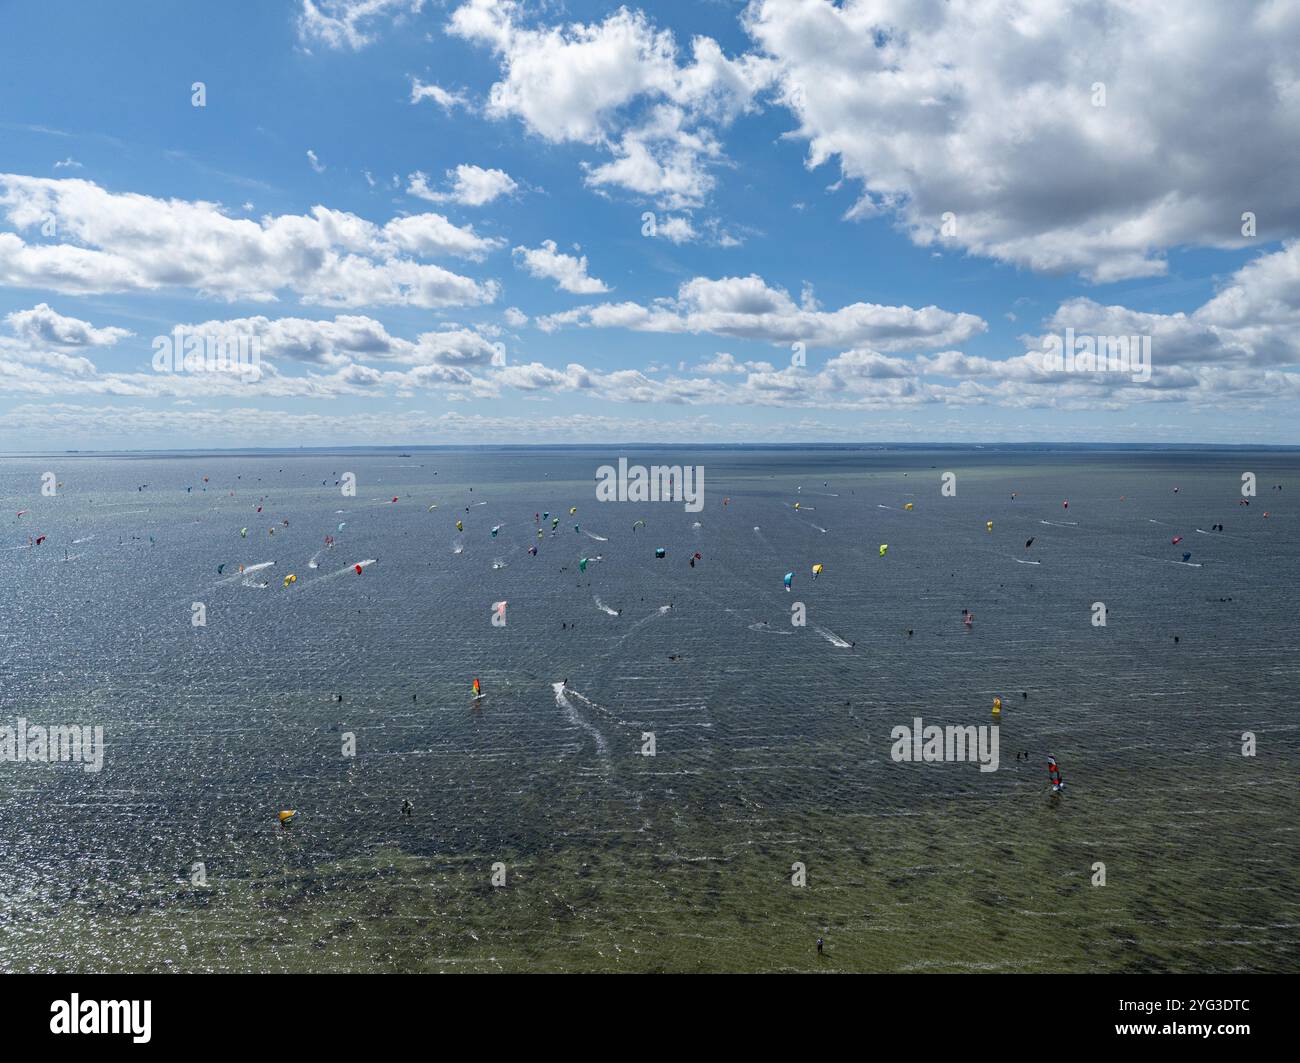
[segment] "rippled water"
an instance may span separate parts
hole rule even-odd
[[[1295,594],[1300,555],[1290,491],[1300,493],[1295,454],[1055,454],[999,452],[745,451],[539,451],[342,455],[0,458],[0,723],[103,725],[105,767],[0,763],[0,970],[1298,970]],[[989,724],[993,696],[1002,696],[1000,767],[894,763],[889,732],[898,724]],[[705,465],[706,508],[595,502],[594,470],[618,459]],[[1052,798],[1043,764],[1052,752],[1068,783]],[[1237,505],[1244,469],[1259,476],[1251,507]],[[537,538],[534,512],[561,517],[557,532]],[[957,472],[957,496],[940,497],[940,474]],[[39,494],[45,470],[63,484],[53,498]],[[351,499],[334,484],[348,470],[360,485]],[[507,600],[507,626],[491,625],[492,604]],[[1257,756],[1241,756],[1243,731],[1257,735]],[[1093,602],[1106,603],[1108,625],[1091,624]],[[807,887],[790,884],[794,862],[807,866]],[[191,625],[193,602],[206,606],[206,627]],[[793,603],[807,606],[806,626],[791,625]],[[656,756],[642,756],[643,732],[654,732]],[[470,702],[472,676],[488,696]]]

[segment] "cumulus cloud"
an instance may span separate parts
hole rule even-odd
[[[802,342],[812,346],[842,346],[867,342],[883,350],[933,349],[960,343],[985,330],[987,325],[977,315],[948,312],[933,306],[918,309],[857,302],[834,311],[819,310],[809,295],[798,305],[785,290],[769,286],[756,274],[745,277],[695,278],[680,285],[676,298],[647,306],[631,302],[584,306],[538,319],[538,326],[548,331],[567,325],[579,327],[621,327],[646,332],[705,333],[772,342],[793,343]]]
[[[260,221],[230,217],[215,203],[111,193],[90,181],[45,179],[0,173],[0,212],[20,232],[42,229],[51,218],[61,243],[28,244],[17,234],[0,232],[0,284],[76,293],[149,290],[183,286],[217,298],[271,301],[285,288],[305,302],[332,306],[409,305],[428,308],[493,302],[499,290],[496,281],[477,281],[415,258],[452,255],[477,261],[501,244],[432,212],[399,218],[380,226],[355,215],[317,206],[307,215],[266,216]]]
[[[59,314],[46,303],[42,302],[29,310],[10,312],[4,320],[18,337],[37,343],[47,343],[64,347],[110,346],[134,334],[128,330],[115,327],[97,328],[88,322]]]
[[[337,369],[359,362],[372,361],[412,365],[489,366],[498,350],[498,346],[475,329],[453,326],[420,334],[414,341],[392,335],[381,321],[362,315],[337,315],[333,319],[269,318],[263,316],[217,320],[176,326],[184,335],[215,338],[232,337],[256,340],[262,357],[274,363],[282,359],[300,363]]]
[[[586,294],[604,293],[610,290],[602,281],[588,275],[587,256],[575,257],[558,251],[556,241],[544,240],[540,248],[531,249],[521,246],[513,248],[517,266],[526,270],[531,276],[555,281],[558,289],[573,293]]]
[[[693,371],[706,375],[742,374],[749,372],[775,372],[774,368],[770,363],[758,361],[749,361],[741,362],[728,352],[718,352],[707,362],[699,364],[693,367]]]
[[[1165,273],[1164,249],[1180,245],[1240,246],[1243,211],[1254,211],[1274,240],[1300,233],[1300,139],[1293,135],[1300,122],[1300,6],[1265,2],[1189,8],[1182,0],[1098,0],[1094,3],[1005,4],[998,0],[960,0],[940,5],[907,0],[754,0],[742,16],[746,28],[776,72],[779,99],[798,119],[797,135],[807,140],[809,168],[837,159],[841,173],[863,189],[854,217],[892,212],[918,245],[946,245],[1042,271],[1079,271],[1095,282]],[[1097,86],[1105,88],[1105,106],[1095,106]],[[942,229],[947,211],[955,230]]]
[[[696,240],[697,234],[689,217],[680,216],[670,216],[656,223],[654,235],[678,245]]]
[[[713,39],[695,37],[690,62],[680,63],[673,33],[656,28],[642,13],[622,8],[599,22],[533,27],[526,24],[523,6],[510,0],[471,0],[454,11],[447,32],[491,48],[501,63],[501,80],[492,86],[486,108],[490,117],[518,117],[531,132],[551,142],[589,144],[610,153],[612,160],[587,169],[587,182],[595,187],[616,186],[658,201],[669,209],[700,204],[715,184],[708,165],[722,157],[715,130],[725,126],[754,104],[755,95],[769,82],[771,62],[758,57],[727,58]]]
[[[467,206],[482,206],[502,196],[513,194],[519,186],[505,171],[497,169],[487,169],[472,165],[462,164],[445,173],[450,188],[442,193],[429,188],[426,175],[418,171],[410,175],[407,193],[433,202],[452,202]]]

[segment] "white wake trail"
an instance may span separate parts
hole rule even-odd
[[[588,704],[594,704],[575,691],[568,691],[563,681],[552,684],[556,700],[556,704],[564,710],[572,723],[590,735],[595,743],[598,754],[605,757],[608,753],[608,749],[606,741],[599,731],[594,726],[584,719],[567,696],[570,692]]]
[[[839,636],[821,627],[815,627],[814,630],[820,635],[838,648],[851,648],[850,643]]]

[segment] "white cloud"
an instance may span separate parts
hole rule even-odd
[[[775,373],[775,368],[769,362],[751,361],[740,362],[727,352],[717,352],[710,361],[695,366],[692,371],[708,375],[744,374],[748,372]]]
[[[682,216],[670,216],[656,224],[655,235],[678,245],[692,241],[697,238],[697,234],[689,218]]]
[[[1165,273],[1164,249],[1180,245],[1241,246],[1241,213],[1256,211],[1262,237],[1276,239],[1300,233],[1300,136],[1300,6],[1283,2],[1191,8],[1182,0],[1100,0],[1086,5],[1058,2],[1007,5],[999,0],[956,0],[942,5],[903,0],[799,0],[756,0],[744,12],[745,27],[778,71],[780,98],[798,119],[798,136],[808,140],[810,168],[837,158],[843,176],[859,182],[864,191],[853,216],[893,212],[918,245],[947,245],[1039,270],[1077,270],[1098,282]],[[1093,84],[1105,85],[1106,106],[1093,106]],[[941,233],[944,212],[955,215],[955,235]]]
[[[425,0],[302,0],[302,8],[298,20],[299,36],[305,42],[318,42],[331,49],[360,49],[373,40],[364,27],[393,17],[419,13]]]
[[[314,172],[319,174],[324,172],[326,168],[319,160],[314,150],[308,149],[306,153],[309,163]]]
[[[492,86],[486,110],[491,117],[519,117],[531,132],[553,143],[574,142],[600,147],[614,156],[611,161],[588,169],[587,182],[596,187],[617,186],[658,201],[669,209],[698,205],[714,186],[707,166],[722,156],[714,131],[753,106],[754,97],[770,81],[771,61],[756,57],[726,58],[715,41],[704,36],[693,39],[691,63],[680,64],[672,32],[655,28],[643,13],[622,8],[597,23],[532,28],[524,24],[524,6],[509,0],[471,0],[454,11],[447,32],[490,47],[500,59],[502,79]]]
[[[230,217],[216,204],[109,192],[89,181],[45,179],[0,173],[0,212],[19,231],[38,230],[53,217],[61,243],[26,244],[18,235],[0,232],[0,284],[78,293],[150,290],[182,286],[216,298],[270,301],[287,288],[304,302],[335,306],[408,305],[428,308],[493,302],[499,289],[495,281],[480,282],[408,257],[456,256],[478,260],[501,244],[431,213],[394,219],[382,227],[352,214],[317,206],[307,215],[267,216],[259,221]]]
[[[507,308],[504,312],[504,317],[507,323],[512,327],[517,328],[522,327],[528,323],[529,319],[528,315],[517,308],[512,306]]]
[[[48,343],[67,347],[110,346],[134,334],[128,330],[115,327],[97,328],[88,322],[59,314],[43,302],[28,310],[11,312],[6,316],[5,321],[17,337],[36,343]]]
[[[517,183],[504,171],[497,169],[485,169],[474,165],[462,164],[446,172],[447,179],[451,186],[448,192],[438,192],[429,188],[426,175],[418,171],[410,175],[407,193],[434,202],[453,202],[467,206],[482,206],[501,196],[513,194],[518,188]]]
[[[649,307],[630,302],[581,307],[537,319],[543,331],[567,325],[582,327],[622,327],[639,331],[673,333],[705,333],[772,342],[790,343],[803,342],[812,346],[840,346],[867,343],[884,350],[911,350],[934,349],[962,342],[987,329],[983,320],[973,314],[948,312],[933,306],[917,309],[856,302],[832,312],[818,310],[810,300],[797,305],[783,289],[770,287],[757,275],[716,279],[698,277],[681,285],[675,300],[662,300]]]
[[[412,88],[410,100],[411,104],[417,104],[426,99],[431,99],[444,110],[448,113],[456,107],[468,107],[467,97],[461,92],[450,91],[432,83],[422,83],[418,78],[412,78]]]
[[[514,248],[516,264],[535,277],[555,280],[558,289],[573,293],[588,294],[601,293],[611,290],[601,281],[587,274],[587,256],[575,257],[558,252],[556,242],[552,240],[543,240],[541,248],[531,249],[521,246]]]

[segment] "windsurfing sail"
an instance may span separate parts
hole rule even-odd
[[[588,559],[584,557],[579,560],[579,566],[580,572],[585,572],[587,568],[588,564]]]
[[[481,697],[482,695],[480,682],[479,678],[475,677],[472,682],[472,687],[475,697]]]
[[[784,577],[783,582],[784,587],[787,592],[791,591],[793,576],[793,572],[787,572]]]
[[[812,566],[812,574],[815,581],[819,577],[823,570],[823,564],[817,563]]]
[[[991,532],[993,528],[993,521],[986,521],[986,531]]]
[[[880,544],[879,551],[879,557],[885,557],[888,549],[888,544]]]
[[[663,559],[666,555],[666,549],[663,547],[657,547],[654,552],[656,559]]]
[[[1052,755],[1047,756],[1049,781],[1052,785],[1053,792],[1059,792],[1062,788],[1064,784],[1055,759]]]
[[[913,503],[909,502],[904,504],[904,508],[907,512],[913,510]]]
[[[1191,556],[1191,552],[1183,552],[1182,559],[1184,563],[1188,562]]]
[[[1033,542],[1035,541],[1035,537],[1030,537],[1025,544],[1025,550],[1031,547]]]
[[[1184,536],[1178,535],[1180,536],[1174,536],[1171,540],[1171,544],[1175,545],[1179,544],[1182,540]]]

